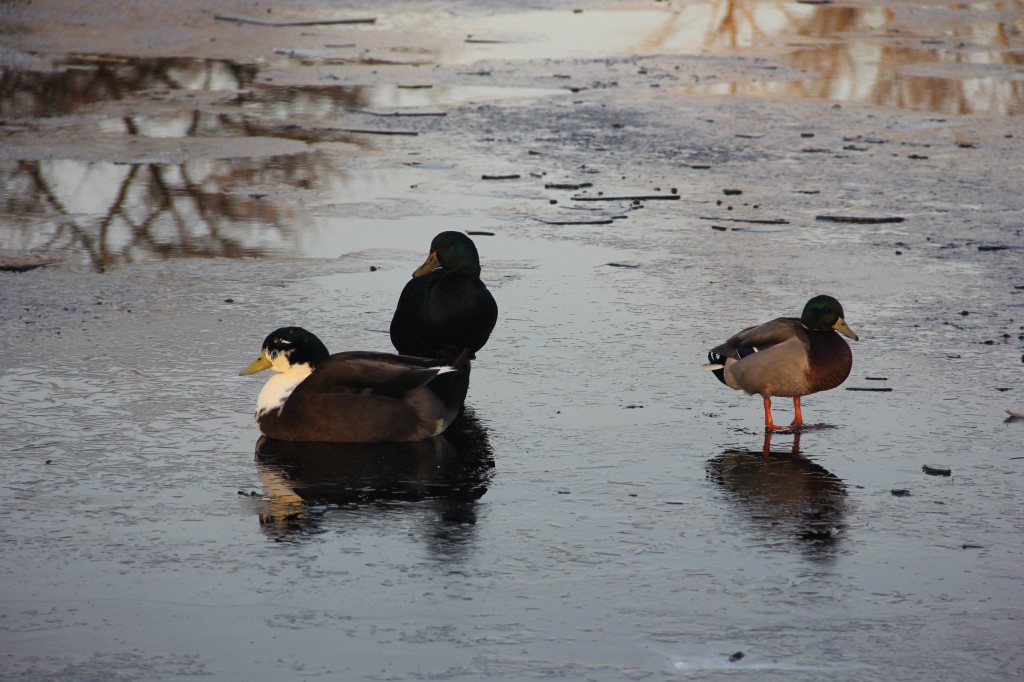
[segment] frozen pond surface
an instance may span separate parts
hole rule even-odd
[[[835,94],[842,108],[781,85],[806,82],[782,45],[807,44],[768,13],[754,54],[696,48],[670,31],[662,42],[610,43],[605,58],[532,30],[539,12],[513,20],[482,5],[439,15],[452,33],[494,40],[447,48],[403,7],[374,4],[352,14],[381,15],[377,26],[272,28],[205,19],[183,22],[176,47],[156,56],[120,36],[137,60],[88,63],[100,50],[77,32],[69,71],[42,29],[2,41],[22,56],[19,84],[5,90],[4,145],[0,149],[1,253],[63,258],[63,263],[22,273],[0,272],[0,416],[4,552],[0,562],[0,677],[31,680],[329,679],[814,680],[1005,680],[1024,676],[1024,425],[1003,412],[1024,407],[1023,199],[1014,167],[1023,156],[1018,75],[992,78],[973,111],[918,105]],[[261,447],[252,415],[261,380],[237,376],[269,331],[286,323],[307,326],[333,349],[389,349],[387,329],[398,293],[440,229],[474,230],[487,282],[502,309],[497,329],[474,365],[467,414],[445,438],[409,446]],[[760,400],[729,391],[702,369],[707,349],[745,325],[792,313],[819,291],[839,296],[856,333],[854,372],[843,387],[804,400],[805,417],[828,427],[764,441]],[[1019,56],[1021,44],[954,43],[951,10],[936,10],[908,39],[902,14],[844,25],[854,53],[911,39],[921,49]],[[1021,7],[971,10],[971,26],[1020,22]],[[78,96],[40,112],[39,92],[95,93],[99,82],[118,96]],[[721,8],[694,4],[670,25],[688,29]],[[963,84],[937,61],[908,71]],[[708,80],[737,84],[732,97],[701,89]],[[554,7],[550,31],[572,19],[571,8]],[[333,13],[310,3],[290,19]],[[221,14],[251,16],[250,7],[225,3]],[[641,28],[664,25],[641,15],[622,25]],[[589,201],[599,195],[679,198]],[[352,63],[315,49],[363,54]],[[790,401],[779,400],[777,421],[790,419]],[[924,466],[950,468],[952,476],[927,476]],[[1006,71],[974,65],[970,78]],[[806,28],[811,8],[791,9]],[[842,8],[821,8],[831,23]]]

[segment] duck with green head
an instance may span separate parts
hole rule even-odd
[[[461,357],[472,358],[486,343],[497,321],[498,306],[480,277],[481,269],[477,247],[466,234],[447,230],[437,235],[431,242],[429,255],[423,265],[417,269],[402,291],[390,327],[391,341],[400,354],[440,359],[450,363]]]
[[[264,339],[260,356],[239,373],[249,375],[269,368],[275,372],[262,389],[257,402],[256,420],[261,433],[270,438],[289,441],[334,442],[418,441],[438,435],[447,428],[459,412],[468,384],[468,376],[457,367],[441,366],[434,360],[383,353],[354,351],[330,355],[326,347],[315,335],[300,327],[284,327],[273,332]]]
[[[845,322],[845,315],[840,302],[831,296],[819,295],[807,301],[800,318],[779,318],[741,331],[710,351],[705,369],[712,371],[718,379],[731,388],[763,396],[766,430],[798,429],[803,426],[800,398],[804,396],[837,387],[849,376],[852,366],[852,354],[849,346],[840,334],[854,340],[859,338]],[[795,415],[790,427],[777,426],[772,419],[771,398],[775,396],[793,398]]]

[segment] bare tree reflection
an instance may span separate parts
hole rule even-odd
[[[762,450],[726,450],[723,454],[708,461],[707,472],[710,479],[727,490],[738,514],[750,521],[752,531],[772,545],[772,537],[781,538],[786,544],[797,547],[809,558],[816,560],[828,559],[833,556],[845,534],[847,500],[845,486],[841,479],[799,453],[800,434],[796,433],[791,451],[771,451],[772,434],[767,432]]]
[[[49,221],[52,225],[47,238],[33,245],[45,251],[79,250],[85,253],[89,261],[100,271],[114,264],[132,262],[137,254],[147,257],[231,257],[263,255],[263,249],[245,245],[247,233],[258,231],[269,225],[284,233],[288,230],[272,205],[249,197],[232,195],[226,192],[205,190],[200,182],[193,180],[190,165],[167,166],[154,164],[122,165],[123,174],[112,201],[102,212],[85,218],[67,208],[53,184],[58,173],[52,164],[44,162],[21,162],[21,171],[30,182],[25,189],[32,202],[30,207],[18,206],[27,196],[23,194],[8,194],[15,201],[8,211]],[[83,174],[102,173],[112,164],[84,164]],[[244,177],[247,163],[236,163],[236,177]]]
[[[422,533],[429,550],[442,561],[459,560],[475,535],[476,501],[486,493],[494,468],[494,460],[486,429],[468,408],[442,436],[418,442],[386,443],[309,443],[287,442],[261,438],[256,445],[257,467],[268,499],[261,520],[265,531],[276,537],[299,538],[317,531],[324,522],[324,514],[345,511],[376,516],[382,509],[395,510],[394,504],[431,500],[436,514]]]
[[[153,90],[231,91],[253,86],[259,67],[226,60],[211,60],[184,58],[134,59],[80,56],[71,58],[51,72],[0,70],[0,115],[7,119],[28,119],[71,115],[94,103],[121,100],[141,91]]]
[[[81,252],[97,270],[145,258],[262,256],[268,243],[286,243],[294,237],[291,216],[283,214],[272,200],[263,200],[253,188],[272,186],[307,188],[344,177],[326,155],[312,152],[254,158],[233,154],[234,158],[191,158],[183,163],[76,161],[71,140],[67,159],[42,159],[0,163],[0,199],[7,219],[0,246],[10,249]],[[323,125],[323,121],[340,121],[350,109],[364,107],[364,95],[360,87],[276,87],[255,82],[258,67],[224,60],[90,58],[67,64],[56,72],[0,70],[0,117],[24,130],[34,130],[43,118],[79,116],[97,106],[103,135],[127,139],[260,137],[366,144],[347,132]],[[122,107],[105,119],[103,103],[129,103],[141,99],[148,105],[126,115]],[[183,108],[159,100],[181,92],[205,96]]]
[[[986,114],[1008,116],[1024,114],[1024,82],[1014,76],[1024,64],[1019,18],[1024,10],[1024,2],[999,3],[1000,12],[973,13],[967,21],[948,21],[942,26],[923,25],[921,33],[899,27],[906,24],[906,12],[885,6],[857,6],[805,5],[789,2],[759,2],[755,0],[723,0],[717,2],[705,35],[704,47],[734,49],[762,45],[797,47],[784,57],[792,66],[818,75],[791,81],[766,80],[699,86],[717,93],[864,101],[889,107],[922,109],[943,114]]]

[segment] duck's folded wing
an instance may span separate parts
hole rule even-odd
[[[359,351],[335,354],[319,365],[306,382],[305,389],[321,393],[345,393],[376,394],[399,397],[428,383],[447,368],[438,366],[436,362],[428,359]]]
[[[738,359],[795,338],[806,338],[806,333],[799,319],[793,318],[779,318],[760,325],[749,327],[732,336],[724,343],[714,348],[709,352],[724,357],[731,357]]]

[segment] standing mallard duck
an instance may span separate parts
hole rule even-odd
[[[800,428],[803,424],[800,401],[803,396],[837,387],[848,377],[852,366],[852,352],[840,334],[857,341],[858,336],[846,325],[842,305],[832,296],[818,295],[807,302],[800,318],[780,318],[743,330],[709,352],[707,369],[713,372],[717,378],[731,388],[763,396],[766,429],[770,431],[787,429],[774,424],[771,412],[771,397],[793,397],[795,417],[789,428]]]
[[[390,334],[393,345],[401,354],[441,359],[449,363],[460,357],[471,358],[487,341],[497,321],[498,311],[496,302],[480,278],[481,269],[477,247],[467,235],[453,231],[444,231],[431,241],[429,256],[403,289],[390,326]]]
[[[268,380],[258,397],[256,419],[261,433],[270,438],[291,441],[349,442],[416,441],[432,437],[444,431],[458,414],[465,392],[465,379],[457,368],[437,366],[437,361],[375,352],[347,352],[330,355],[326,347],[315,335],[299,327],[283,327],[266,336],[260,356],[239,373],[246,376],[270,368],[277,373]]]

